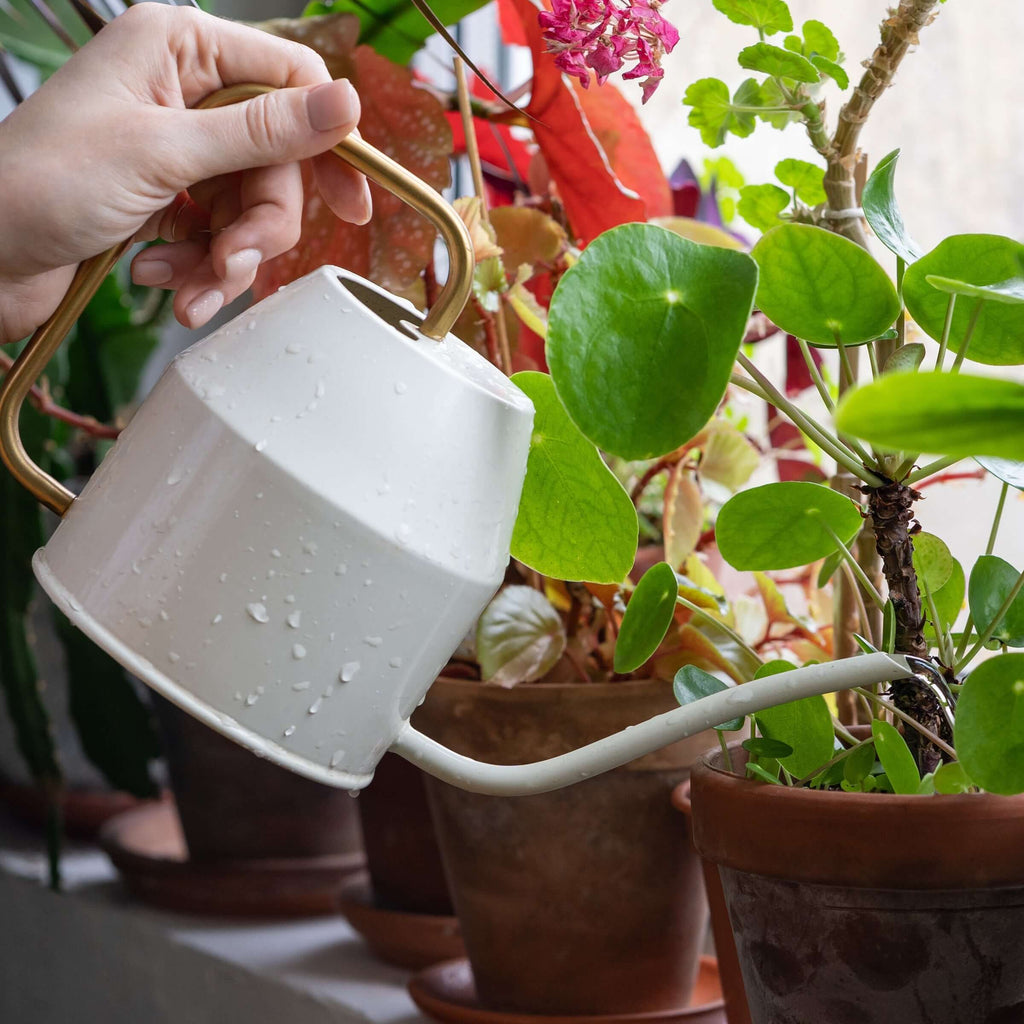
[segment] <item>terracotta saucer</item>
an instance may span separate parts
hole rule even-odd
[[[409,980],[408,989],[416,1005],[427,1015],[444,1024],[640,1024],[644,1022],[655,1024],[727,1024],[716,960],[705,955],[701,959],[699,973],[689,1007],[669,1010],[605,1015],[551,1016],[489,1010],[480,1006],[469,961],[465,958],[435,965],[422,971]]]
[[[99,840],[131,893],[145,903],[181,912],[217,915],[275,917],[337,913],[338,895],[346,879],[366,865],[362,852],[306,858],[274,858],[191,863],[174,804],[168,803],[134,809],[109,820],[100,832]]]
[[[450,916],[406,912],[380,908],[374,905],[372,889],[368,876],[358,875],[346,880],[341,892],[340,909],[354,930],[358,932],[376,956],[387,963],[406,968],[418,969],[466,955],[457,918]]]
[[[149,803],[124,792],[99,789],[87,789],[67,788],[61,795],[64,832],[72,838],[95,839],[104,823],[114,816]],[[29,785],[0,782],[0,803],[4,804],[19,818],[37,827],[45,827],[48,813],[46,797],[40,788]]]

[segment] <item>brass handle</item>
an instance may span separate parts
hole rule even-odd
[[[44,505],[62,517],[74,499],[74,494],[36,465],[26,452],[18,428],[20,410],[33,385],[104,280],[132,242],[128,240],[82,263],[56,311],[35,333],[0,385],[0,457],[18,482]],[[331,151],[428,218],[438,230],[448,250],[450,270],[439,297],[420,325],[421,334],[437,339],[444,338],[463,309],[471,291],[474,262],[472,243],[465,226],[452,207],[430,186],[363,141],[349,136]],[[219,90],[196,105],[200,109],[224,106],[274,91],[274,87],[257,84],[241,84]]]

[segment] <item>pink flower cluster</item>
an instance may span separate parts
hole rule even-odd
[[[591,72],[595,73],[600,85],[611,74],[622,69],[628,61],[636,63],[622,75],[624,79],[642,79],[643,102],[647,101],[660,83],[664,73],[660,63],[663,56],[674,48],[679,38],[678,31],[659,14],[660,0],[553,0],[552,10],[539,13],[538,17],[549,52],[555,54],[555,64],[560,70],[577,78],[585,88],[589,85]]]

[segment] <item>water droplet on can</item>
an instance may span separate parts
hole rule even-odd
[[[339,678],[341,682],[345,683],[349,682],[353,679],[360,668],[360,662],[356,661],[351,661],[344,664],[339,674]]]
[[[301,622],[301,610],[297,610],[288,614],[286,618],[287,625],[291,628],[296,629],[300,628]]]
[[[269,615],[264,604],[257,602],[248,604],[246,609],[250,617],[255,621],[261,624],[269,623]]]
[[[292,655],[294,659],[299,660],[305,658],[307,652],[305,647],[301,644],[295,643],[292,648]]]

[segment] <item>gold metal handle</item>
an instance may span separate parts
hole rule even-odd
[[[132,243],[128,240],[82,263],[58,309],[35,333],[0,385],[0,457],[17,481],[44,505],[62,517],[74,500],[74,494],[36,465],[26,452],[18,428],[20,409],[34,384],[103,281]],[[454,210],[434,189],[359,138],[347,137],[331,151],[428,218],[438,230],[449,252],[449,274],[438,298],[419,327],[422,334],[437,339],[444,338],[463,309],[471,291],[474,261],[472,244],[467,229]],[[200,109],[225,106],[274,91],[274,87],[257,84],[241,84],[222,89],[197,104]]]

